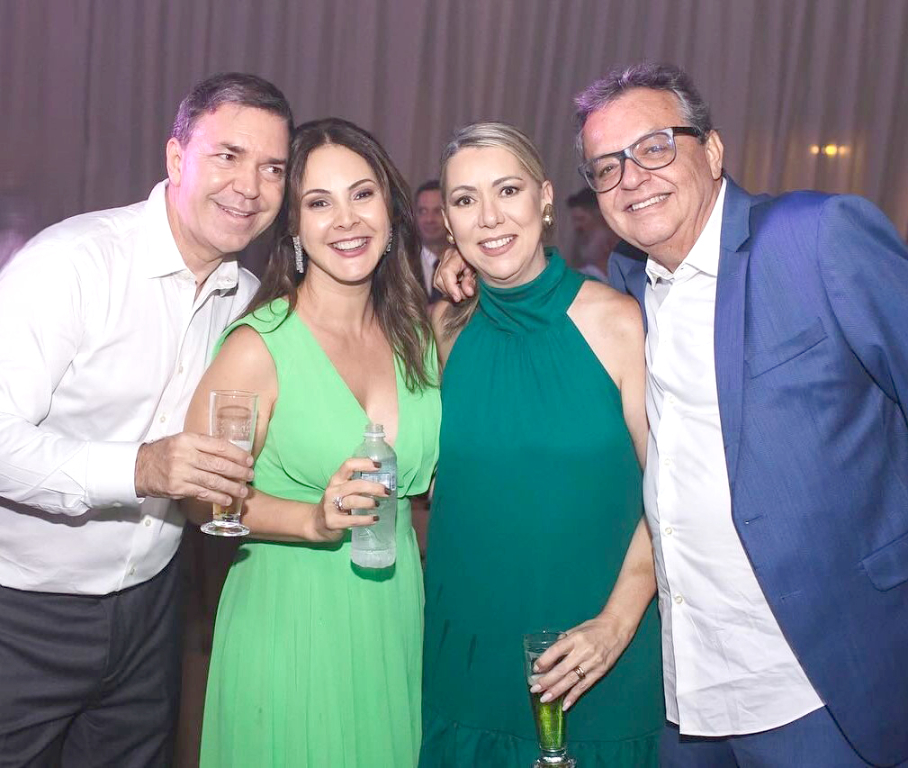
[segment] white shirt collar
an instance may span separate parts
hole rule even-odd
[[[176,243],[167,215],[166,204],[166,189],[169,182],[165,180],[157,184],[150,193],[146,209],[148,246],[146,258],[146,275],[150,278],[162,277],[178,273],[186,272],[195,279],[185,262]],[[238,265],[235,257],[222,261],[209,277],[206,282],[216,290],[228,290],[234,288],[238,281]]]
[[[705,226],[691,249],[678,269],[686,266],[714,277],[718,276],[718,270],[721,242],[721,229],[726,189],[726,181],[723,177],[718,196]],[[676,275],[648,256],[645,270],[651,284],[655,284],[658,279],[671,280]]]

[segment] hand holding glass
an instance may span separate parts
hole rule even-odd
[[[255,433],[258,394],[241,391],[212,391],[210,395],[209,408],[209,430],[211,436],[227,440],[242,449],[251,452]],[[249,534],[249,529],[241,523],[242,498],[235,498],[228,509],[213,503],[213,520],[203,525],[201,529],[204,533],[220,536],[241,536]]]
[[[548,702],[540,702],[541,693],[530,693],[530,697],[541,755],[533,764],[533,768],[575,768],[577,762],[567,755],[566,738],[566,714],[562,707],[563,696]],[[532,687],[541,675],[535,672],[533,667],[537,659],[563,636],[563,633],[551,631],[525,635],[523,639],[524,655],[528,687]]]

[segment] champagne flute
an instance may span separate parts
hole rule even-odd
[[[209,403],[209,433],[214,437],[225,439],[247,451],[251,451],[255,432],[258,395],[250,392],[230,390],[228,391],[211,391]],[[229,508],[213,503],[213,520],[200,527],[204,533],[217,536],[243,536],[249,534],[249,529],[241,523],[242,498],[234,498]]]
[[[567,754],[566,729],[566,714],[562,709],[563,696],[547,702],[540,702],[541,692],[536,694],[530,693],[530,698],[541,756],[533,763],[533,768],[575,768],[577,762]],[[528,687],[532,687],[542,675],[536,673],[533,668],[535,661],[549,648],[564,636],[564,632],[545,631],[525,635],[523,639],[524,655]]]

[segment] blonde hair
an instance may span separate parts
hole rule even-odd
[[[495,122],[477,122],[458,129],[443,150],[440,163],[440,185],[444,207],[447,208],[447,170],[450,160],[464,148],[499,148],[510,152],[534,181],[541,185],[546,181],[547,177],[540,153],[529,137],[517,128],[507,123]],[[478,292],[473,296],[451,307],[446,313],[442,326],[444,336],[448,338],[465,326],[475,310],[478,300]]]

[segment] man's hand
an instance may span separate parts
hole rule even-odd
[[[137,456],[135,475],[135,487],[137,497],[192,498],[227,506],[236,498],[244,498],[247,494],[246,482],[252,479],[253,458],[249,453],[225,440],[198,434],[184,432],[140,446]]]
[[[436,270],[433,282],[434,287],[456,303],[474,295],[476,290],[476,281],[475,272],[464,260],[456,248],[451,247],[447,249],[442,257]]]

